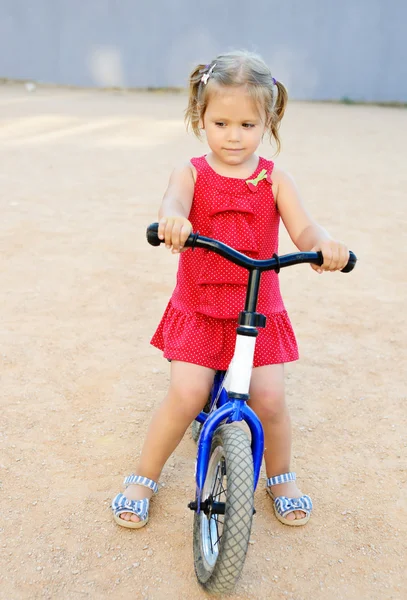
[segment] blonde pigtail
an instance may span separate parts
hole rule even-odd
[[[279,122],[283,118],[286,108],[288,101],[288,93],[285,87],[281,82],[277,81],[276,85],[278,92],[276,101],[275,106],[275,111]]]
[[[199,123],[200,119],[199,104],[199,90],[203,72],[205,71],[206,65],[200,64],[194,68],[189,77],[189,94],[188,105],[185,112],[185,121],[188,129],[191,128],[195,135],[200,139],[200,132]]]
[[[270,131],[276,142],[277,150],[277,154],[281,148],[281,143],[280,138],[278,132],[280,124],[285,112],[288,101],[288,94],[286,89],[284,85],[280,82],[276,81],[275,85],[277,88],[277,96],[276,100],[274,104],[272,116],[270,126]]]

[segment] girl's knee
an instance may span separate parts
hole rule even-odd
[[[256,390],[256,394],[251,399],[249,403],[251,407],[256,413],[262,421],[273,422],[277,422],[284,418],[287,412],[287,408],[283,391],[279,392],[265,388]]]
[[[201,366],[179,361],[174,361],[171,366],[171,380],[169,392],[169,396],[174,410],[174,419],[176,415],[180,418],[192,421],[203,408],[207,402],[213,382],[214,371]]]
[[[201,382],[188,381],[178,385],[171,384],[169,393],[173,407],[175,419],[177,414],[179,418],[181,418],[192,421],[204,407],[208,399],[211,388]]]
[[[277,422],[284,418],[287,412],[284,389],[284,367],[280,364],[254,368],[252,378],[250,389],[250,400],[249,404],[262,421],[273,422]]]

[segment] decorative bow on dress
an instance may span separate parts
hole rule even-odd
[[[272,183],[271,174],[268,173],[266,169],[262,169],[256,178],[252,179],[246,180],[246,183],[251,191],[255,193],[257,186],[257,184],[264,179],[266,179],[270,184]]]

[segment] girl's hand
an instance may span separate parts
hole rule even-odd
[[[158,235],[159,239],[165,240],[165,245],[167,249],[172,249],[172,253],[183,252],[185,242],[192,231],[192,225],[187,218],[179,216],[173,217],[169,216],[161,218],[159,222]]]
[[[317,245],[313,247],[311,251],[313,252],[322,251],[324,262],[322,266],[316,265],[311,265],[312,268],[320,274],[324,271],[332,271],[341,270],[345,267],[349,260],[349,251],[345,244],[332,240],[323,240]]]

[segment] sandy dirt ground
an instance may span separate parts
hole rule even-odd
[[[145,227],[154,220],[172,165],[205,151],[200,142],[185,134],[182,118],[186,98],[182,95],[91,91],[41,88],[29,93],[21,84],[0,86],[0,229],[1,300],[0,527],[0,599],[206,599],[194,575],[192,548],[193,513],[186,508],[194,493],[195,446],[189,432],[164,468],[160,493],[153,499],[149,525],[138,532],[120,528],[111,520],[110,499],[121,489],[123,476],[133,470],[152,411],[162,399],[168,384],[169,366],[149,341],[174,285],[177,259],[163,248],[152,248],[145,242]],[[255,495],[256,513],[246,563],[233,599],[348,600],[401,600],[407,598],[406,563],[406,287],[406,211],[407,184],[405,142],[407,111],[369,106],[291,103],[282,129],[283,149],[278,164],[293,173],[313,215],[357,254],[360,262],[353,274],[315,274],[306,264],[281,272],[282,291],[300,343],[301,361],[287,366],[287,392],[294,428],[293,464],[303,491],[312,495],[316,509],[306,528],[286,528],[275,519],[262,477]],[[294,249],[285,232],[281,232],[281,253]],[[260,151],[269,158],[273,150],[265,145]]]

